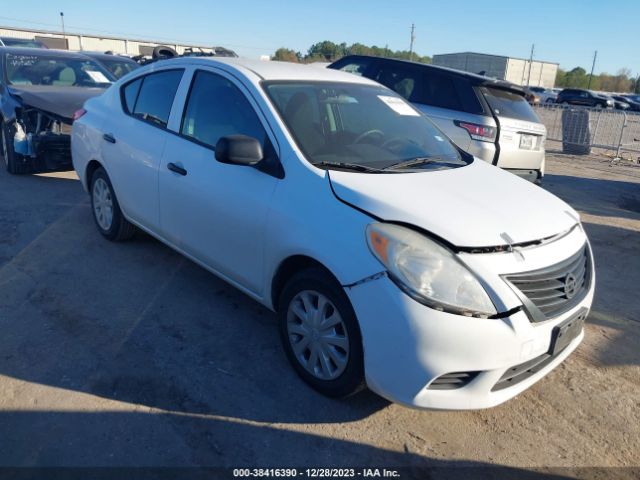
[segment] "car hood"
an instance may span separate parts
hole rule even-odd
[[[100,88],[73,87],[28,85],[30,86],[10,86],[9,90],[13,97],[17,97],[24,104],[66,119],[72,119],[74,112],[82,108],[85,101],[103,93],[106,89]]]
[[[530,182],[476,159],[472,164],[464,167],[446,170],[399,174],[368,174],[331,170],[329,174],[331,185],[336,196],[343,201],[385,221],[399,222],[417,226],[461,248],[493,247],[525,243],[545,239],[570,230],[579,220],[579,216],[571,207],[557,197]]]

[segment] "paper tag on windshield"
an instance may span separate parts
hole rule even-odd
[[[94,82],[99,83],[111,83],[109,79],[101,72],[99,71],[95,71],[87,70],[86,72]]]
[[[406,116],[419,116],[420,114],[408,104],[403,100],[397,97],[390,96],[386,96],[378,95],[378,98],[398,114]]]

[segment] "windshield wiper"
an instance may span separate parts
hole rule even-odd
[[[371,173],[381,173],[384,171],[373,167],[369,167],[365,165],[359,164],[339,162],[318,162],[314,163],[311,163],[315,166],[321,168],[323,167],[357,171]]]
[[[434,157],[419,157],[407,160],[392,164],[384,168],[383,170],[392,170],[422,165],[424,164],[435,163],[446,165],[453,165],[458,166],[458,163],[454,163],[442,157],[432,156]]]

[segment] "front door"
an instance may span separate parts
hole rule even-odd
[[[160,171],[159,183],[161,228],[164,236],[185,252],[246,289],[260,295],[263,282],[263,264],[265,228],[271,198],[279,179],[252,167],[224,164],[217,161],[214,155],[215,145],[221,137],[241,134],[256,138],[262,143],[264,152],[273,151],[270,141],[255,109],[254,104],[235,82],[221,74],[198,69],[194,74],[183,114],[179,135],[172,135],[167,139]]]

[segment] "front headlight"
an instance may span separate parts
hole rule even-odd
[[[383,223],[374,223],[367,226],[366,235],[369,248],[376,258],[384,265],[392,279],[410,294],[434,309],[469,316],[487,317],[497,313],[496,309],[485,290],[476,277],[456,257],[454,253],[437,242],[408,228],[393,224]]]

